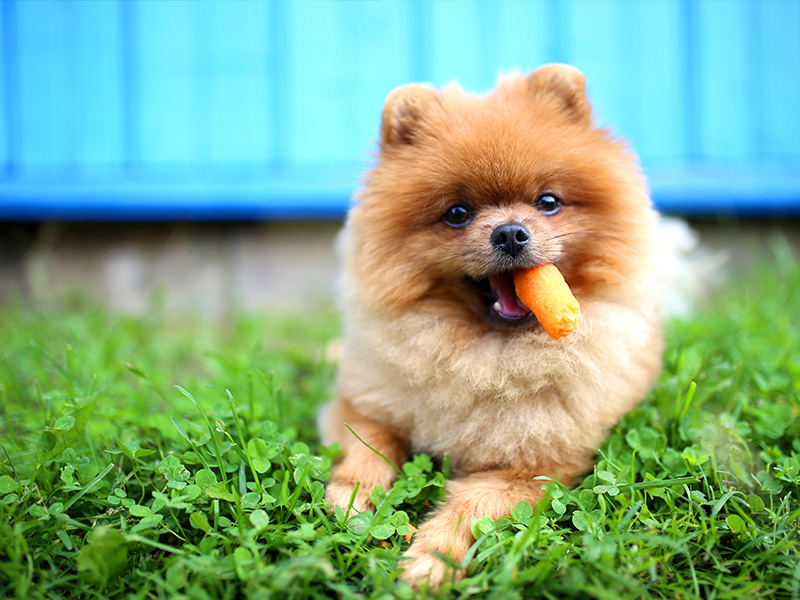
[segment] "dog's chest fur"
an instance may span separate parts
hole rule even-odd
[[[357,410],[396,431],[408,441],[411,450],[440,457],[449,452],[454,470],[470,471],[521,466],[537,470],[570,456],[575,463],[586,462],[603,438],[606,430],[643,397],[660,369],[659,314],[596,301],[585,306],[583,330],[566,340],[554,341],[540,331],[511,336],[495,335],[478,344],[452,343],[450,326],[433,317],[427,321],[416,314],[413,319],[372,319],[365,312],[350,320],[339,384],[342,395],[351,399]],[[359,335],[359,330],[369,330],[368,335]],[[358,365],[357,372],[347,365]]]

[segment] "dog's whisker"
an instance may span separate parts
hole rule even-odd
[[[424,204],[422,208],[421,214],[424,220],[425,215],[428,205],[433,197],[438,195],[439,191],[444,187],[444,184],[441,184],[427,197]],[[442,211],[444,211],[445,205],[444,199],[444,195],[442,195]]]

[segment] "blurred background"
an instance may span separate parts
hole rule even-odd
[[[632,142],[650,179],[654,201],[664,213],[689,218],[710,244],[727,245],[746,256],[749,243],[758,244],[765,230],[779,228],[796,240],[800,207],[800,1],[794,0],[78,0],[1,0],[0,5],[0,296],[57,300],[76,290],[126,311],[142,312],[156,293],[175,310],[196,309],[217,316],[232,310],[302,309],[330,298],[336,269],[333,239],[374,147],[383,99],[396,85],[419,80],[441,86],[456,79],[466,91],[480,93],[494,86],[499,73],[529,70],[548,62],[573,63],[585,73],[598,120]]]

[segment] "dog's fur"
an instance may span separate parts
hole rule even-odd
[[[441,92],[419,85],[402,86],[388,95],[382,117],[379,162],[368,174],[343,233],[344,272],[342,285],[345,331],[336,400],[321,413],[320,428],[324,444],[339,443],[344,450],[326,490],[330,504],[346,509],[357,481],[356,510],[369,508],[368,492],[378,484],[388,489],[397,475],[390,465],[349,432],[346,423],[367,443],[398,465],[414,452],[451,456],[454,479],[447,484],[447,498],[420,527],[407,553],[404,577],[413,584],[441,585],[446,565],[430,551],[449,554],[459,563],[474,540],[470,531],[470,518],[506,515],[519,500],[538,501],[543,493],[537,475],[553,476],[568,486],[589,468],[594,452],[610,426],[644,397],[659,372],[662,348],[658,286],[651,247],[655,215],[634,155],[604,129],[594,126],[581,72],[566,65],[548,65],[528,75],[505,78],[491,95],[468,98],[454,85]],[[558,266],[581,305],[583,320],[576,333],[553,341],[534,318],[499,322],[476,283],[498,271],[553,262]],[[520,223],[531,233],[522,255],[508,258],[489,242],[494,228],[507,223]],[[465,203],[472,210],[473,220],[463,227],[447,226],[441,215],[455,203]],[[564,201],[560,212],[546,217],[535,202],[545,190]]]

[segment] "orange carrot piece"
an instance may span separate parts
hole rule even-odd
[[[581,320],[580,307],[578,303],[557,267],[553,264],[547,264],[541,266],[514,270],[513,275],[516,293],[520,301],[532,311],[544,328],[555,340],[568,335],[576,329]]]
[[[407,524],[407,525],[409,529],[409,532],[403,536],[406,543],[410,543],[413,535],[416,533],[417,529],[415,526],[410,523]]]

